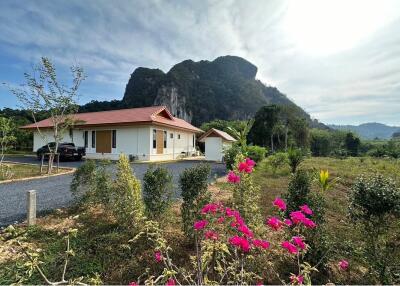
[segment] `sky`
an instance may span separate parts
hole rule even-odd
[[[400,1],[312,0],[275,1],[265,0],[240,1],[228,0],[202,1],[175,1],[145,0],[141,1],[75,0],[30,1],[0,0],[0,83],[7,83],[0,86],[0,107],[19,107],[18,102],[5,86],[17,86],[24,82],[23,72],[30,72],[33,65],[39,62],[41,56],[47,56],[53,60],[62,81],[68,84],[71,79],[68,68],[75,64],[82,66],[87,76],[80,89],[79,102],[83,104],[92,100],[104,100],[121,99],[131,73],[139,66],[161,69],[166,72],[175,64],[187,59],[197,60],[212,60],[219,56],[234,55],[243,57],[258,67],[257,78],[266,84],[274,86],[317,119],[325,123],[342,124],[359,124],[365,122],[377,122],[400,126]]]

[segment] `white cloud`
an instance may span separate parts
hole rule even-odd
[[[365,121],[380,121],[392,124],[400,124],[398,113],[400,109],[400,69],[399,1],[378,1],[366,2],[330,1],[326,7],[316,0],[302,1],[219,1],[215,0],[205,1],[99,1],[22,1],[3,0],[0,4],[0,50],[25,63],[27,69],[43,55],[49,56],[64,69],[77,61],[87,70],[88,78],[82,89],[82,101],[93,99],[120,99],[131,72],[138,66],[160,68],[166,71],[174,64],[185,59],[202,60],[228,54],[242,56],[259,67],[258,78],[268,84],[275,85],[297,103],[322,121],[336,123],[351,123]],[[6,72],[0,69],[0,75]]]

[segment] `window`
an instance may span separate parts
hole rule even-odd
[[[88,146],[88,131],[84,131],[84,147],[87,148]]]
[[[96,144],[96,135],[95,131],[92,131],[91,136],[92,134],[91,138],[92,136],[92,140],[91,144],[92,148],[95,148]]]
[[[167,148],[167,131],[164,131],[164,137],[163,135],[164,143],[164,148]]]
[[[195,144],[195,136],[193,133],[192,138],[192,145],[194,148]]]
[[[173,137],[173,133],[170,133],[170,139],[173,139],[174,135]]]
[[[178,139],[182,138],[181,137],[179,133],[178,135]]]
[[[116,148],[116,130],[112,130],[112,148]]]
[[[153,129],[153,147],[155,150],[156,146],[156,129]]]

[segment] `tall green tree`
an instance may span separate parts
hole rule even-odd
[[[353,133],[350,132],[346,134],[345,143],[346,148],[351,156],[358,156],[359,150],[361,143],[360,139],[353,134]]]
[[[274,152],[274,132],[277,131],[273,129],[280,119],[278,117],[279,113],[279,106],[275,105],[267,105],[269,106],[264,106],[259,109],[256,113],[254,123],[251,130],[250,129],[249,137],[252,143],[256,145],[263,146],[269,146],[271,151]]]
[[[6,151],[11,143],[15,141],[15,136],[13,135],[15,128],[15,127],[11,119],[0,117],[0,144],[1,152],[0,163],[0,167],[3,163],[4,157],[5,150]]]

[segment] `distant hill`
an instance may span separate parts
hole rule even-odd
[[[351,131],[357,134],[364,139],[373,139],[377,138],[382,139],[390,139],[394,133],[400,131],[400,127],[390,126],[384,124],[378,123],[365,123],[357,126],[355,125],[327,125],[333,129],[348,131]]]
[[[269,104],[296,105],[275,87],[268,86],[256,79],[257,67],[243,58],[232,56],[217,57],[214,61],[204,61],[195,62],[191,60],[186,60],[175,65],[166,73],[158,69],[139,67],[132,73],[125,91],[122,104],[127,107],[139,107],[155,105],[165,105],[176,116],[184,119],[198,126],[215,119],[230,120],[240,120],[252,117],[259,108]],[[326,128],[326,126],[311,118],[304,110],[297,106],[299,115],[307,119],[311,126]]]

